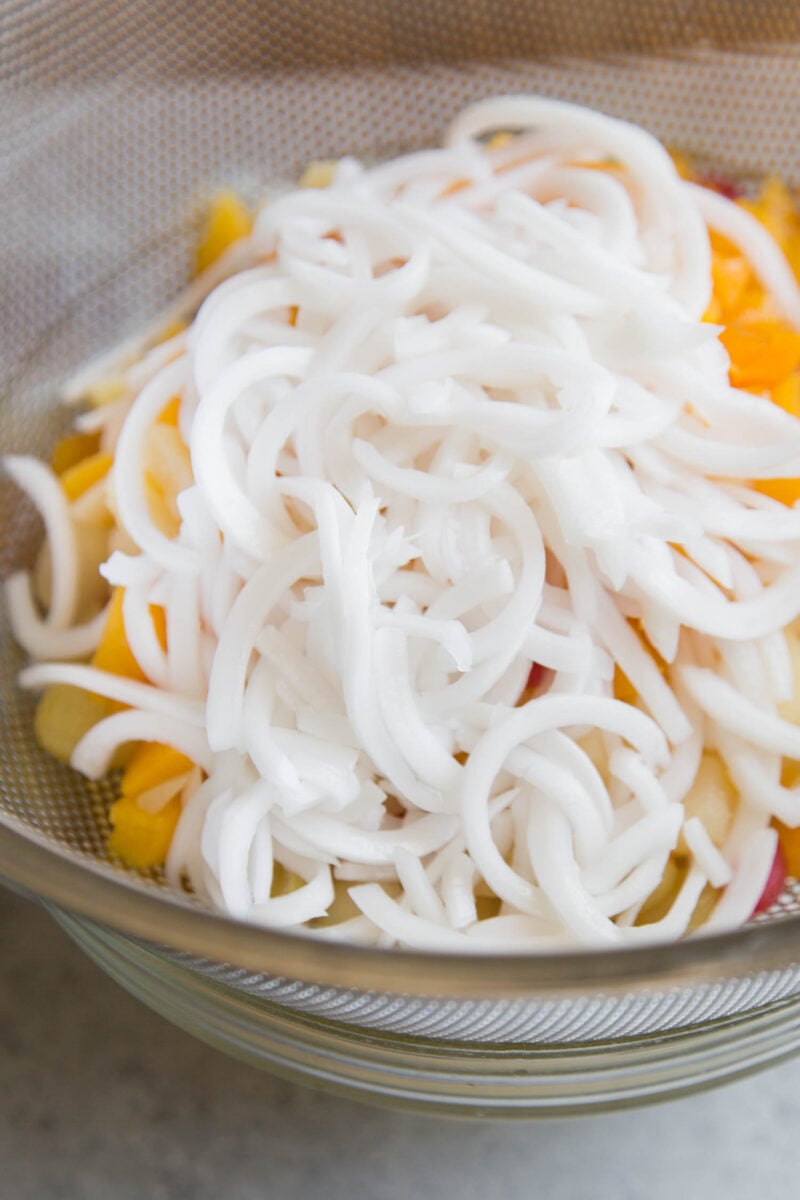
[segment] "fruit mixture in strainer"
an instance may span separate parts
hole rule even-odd
[[[92,779],[121,768],[109,850],[134,868],[164,867],[167,880],[246,920],[372,944],[483,951],[639,942],[738,925],[776,901],[788,874],[800,874],[800,462],[800,217],[792,194],[775,178],[749,199],[721,180],[702,180],[643,130],[575,106],[524,95],[481,102],[456,119],[443,146],[367,167],[352,158],[311,166],[299,188],[272,197],[252,217],[232,193],[217,197],[198,252],[199,275],[169,315],[69,383],[64,399],[82,406],[49,463],[8,456],[4,468],[42,513],[48,539],[36,570],[10,578],[5,592],[16,636],[33,659],[19,683],[42,692],[35,723],[40,744]]]

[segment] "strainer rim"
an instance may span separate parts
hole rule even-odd
[[[517,954],[468,954],[360,946],[247,923],[203,907],[166,889],[145,890],[120,872],[117,876],[70,857],[65,851],[37,840],[22,824],[15,829],[4,816],[0,821],[0,879],[38,900],[56,904],[134,938],[254,971],[333,986],[447,997],[483,997],[634,992],[645,988],[690,986],[760,971],[782,969],[800,961],[800,914],[750,924],[740,929],[712,934],[700,932],[685,940],[648,945]]]

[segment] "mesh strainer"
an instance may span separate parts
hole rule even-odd
[[[535,91],[572,99],[642,123],[667,142],[718,168],[800,182],[800,11],[793,2],[728,3],[527,2],[520,0],[383,4],[378,0],[285,5],[253,1],[232,6],[95,0],[7,1],[0,14],[0,178],[2,201],[0,232],[0,451],[45,452],[65,421],[54,403],[57,382],[88,356],[137,328],[179,290],[187,274],[195,214],[204,196],[224,181],[253,196],[265,183],[296,176],[308,160],[352,152],[372,159],[434,141],[452,114],[472,99],[504,91]],[[14,689],[22,659],[0,614],[0,876],[49,902],[74,938],[130,989],[203,1037],[251,1059],[363,1093],[460,1110],[527,1112],[608,1104],[699,1085],[774,1059],[800,1045],[800,888],[788,891],[770,915],[738,933],[658,948],[481,960],[343,947],[249,927],[204,911],[184,894],[170,893],[159,878],[132,875],[104,855],[110,785],[89,785],[37,750],[32,734],[32,702]],[[0,483],[0,574],[29,559],[38,541],[37,522],[6,483]]]

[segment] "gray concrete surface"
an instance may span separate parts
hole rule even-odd
[[[383,1112],[289,1085],[235,1062],[193,1040],[138,1004],[85,960],[43,912],[0,889],[0,1197],[4,1200],[453,1200],[501,1200],[544,1196],[549,1200],[771,1200],[797,1194],[800,1175],[800,1060],[715,1092],[632,1113],[526,1125],[450,1122]]]

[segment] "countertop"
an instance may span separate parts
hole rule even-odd
[[[229,1059],[174,1028],[127,995],[85,959],[42,910],[0,889],[0,1196],[5,1200],[312,1200],[496,1200],[542,1196],[550,1200],[746,1200],[796,1194],[800,1154],[800,1059],[707,1094],[633,1112],[533,1124],[462,1123],[385,1112],[288,1084]]]

